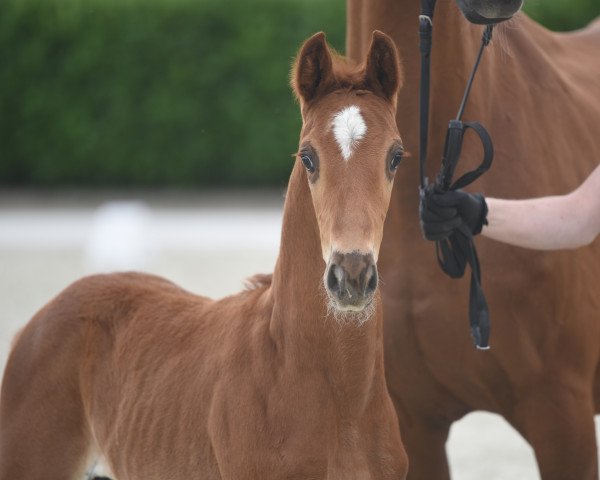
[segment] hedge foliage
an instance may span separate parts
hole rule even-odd
[[[533,18],[552,30],[563,31],[573,30],[581,28],[588,24],[592,19],[600,15],[600,0],[525,0],[524,10]]]
[[[344,44],[345,0],[1,0],[0,5],[0,184],[37,186],[94,185],[281,185],[286,179],[299,134],[299,112],[287,85],[291,60],[301,41],[316,31],[326,28],[330,42],[340,50]],[[590,17],[599,0],[579,0],[584,13],[566,27],[580,26]],[[574,11],[574,0],[540,0],[531,10],[564,2],[568,10]],[[552,25],[557,17],[553,12],[547,21]]]
[[[292,152],[297,148],[299,114],[288,85],[289,67],[301,40],[327,25],[329,40],[340,49],[344,43],[343,0],[261,1],[227,0],[1,0],[0,13],[0,183],[39,185],[160,185],[261,184],[282,182],[289,173]]]

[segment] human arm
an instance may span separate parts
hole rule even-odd
[[[527,248],[543,250],[572,249],[587,245],[593,241],[600,231],[600,165],[592,173],[577,189],[567,195],[542,197],[524,200],[507,200],[492,198],[487,198],[488,213],[487,218],[488,224],[483,227],[482,234],[495,240]]]
[[[598,166],[579,188],[567,195],[545,197],[523,200],[507,200],[491,198],[484,199],[481,195],[459,191],[436,194],[431,188],[421,198],[421,221],[425,237],[433,240],[443,238],[451,233],[462,224],[466,224],[474,234],[481,230],[483,235],[493,239],[521,247],[544,250],[576,248],[591,243],[600,231],[600,166]]]

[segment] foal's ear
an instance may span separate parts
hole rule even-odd
[[[372,36],[372,40],[366,62],[365,79],[367,86],[377,94],[388,100],[395,101],[395,97],[403,81],[403,76],[396,47],[391,38],[381,31],[375,30]]]
[[[332,69],[332,58],[325,39],[325,33],[319,32],[307,40],[303,45],[296,59],[292,74],[292,87],[298,99],[302,102],[306,103],[312,101],[334,81]]]

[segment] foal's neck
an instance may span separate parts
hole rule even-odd
[[[333,385],[331,391],[343,398],[357,400],[365,396],[360,393],[368,392],[374,380],[374,371],[382,360],[382,319],[379,294],[375,296],[376,308],[372,318],[362,325],[338,322],[327,309],[327,296],[323,286],[325,263],[322,258],[319,231],[306,176],[302,166],[296,163],[290,179],[284,210],[280,252],[274,272],[272,286],[273,309],[270,326],[271,336],[284,357],[286,366],[311,373],[323,373]]]

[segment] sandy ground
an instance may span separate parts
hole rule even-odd
[[[142,270],[165,276],[189,290],[214,297],[220,297],[239,290],[247,277],[255,273],[272,271],[277,253],[283,196],[281,192],[251,193],[217,192],[199,195],[130,193],[126,195],[88,194],[62,192],[52,195],[8,193],[0,194],[0,363],[4,365],[13,335],[40,307],[75,279],[92,272],[131,269]],[[493,414],[476,411],[453,425],[447,446],[454,480],[480,480],[535,479],[539,477],[531,448],[503,419]]]

